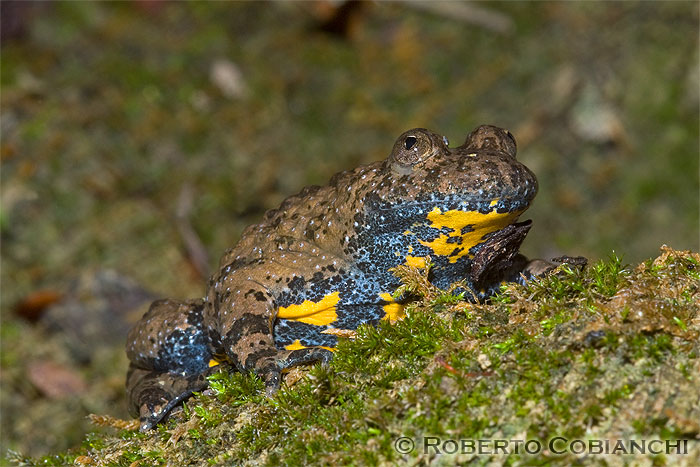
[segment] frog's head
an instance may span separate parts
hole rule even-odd
[[[470,258],[497,232],[516,222],[521,213],[527,209],[537,192],[537,180],[533,173],[516,159],[516,141],[508,131],[497,127],[484,125],[471,132],[461,146],[450,148],[446,138],[428,130],[420,128],[407,131],[398,138],[389,157],[383,164],[381,182],[365,193],[364,202],[368,232],[377,235],[384,233],[397,235],[411,244],[413,252],[446,258],[451,263]]]
[[[484,213],[496,210],[500,212],[523,212],[530,204],[537,192],[537,181],[535,175],[525,166],[516,159],[516,141],[509,131],[491,125],[482,125],[471,132],[461,146],[449,148],[447,138],[422,128],[418,128],[407,131],[398,138],[386,163],[386,168],[391,174],[393,189],[386,193],[402,191],[405,203],[407,197],[416,202],[433,202],[442,210],[454,208],[456,204]]]

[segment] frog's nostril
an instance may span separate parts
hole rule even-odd
[[[414,146],[417,141],[417,138],[413,136],[407,136],[405,140],[405,147],[406,149],[410,149]]]

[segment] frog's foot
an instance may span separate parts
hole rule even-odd
[[[144,432],[149,430],[166,418],[173,408],[196,392],[201,391],[206,388],[208,383],[206,377],[213,372],[214,368],[196,375],[184,376],[167,372],[161,372],[137,368],[132,365],[127,378],[127,382],[130,410],[133,414],[138,415],[140,420],[140,431]]]
[[[289,350],[278,352],[273,356],[260,360],[256,366],[256,373],[264,379],[265,383],[266,393],[270,396],[274,394],[279,388],[281,383],[281,375],[283,370],[297,366],[316,362],[327,363],[333,358],[333,352],[325,348],[317,347],[311,347],[302,349]]]
[[[529,261],[522,273],[528,278],[542,276],[549,274],[557,267],[563,264],[567,264],[575,268],[583,269],[587,264],[587,258],[579,256],[575,257],[561,256],[552,259],[548,261],[540,259],[536,259]]]
[[[206,377],[211,371],[209,364],[213,357],[209,348],[209,341],[203,326],[203,316],[204,302],[200,300],[191,300],[183,301],[166,299],[153,302],[149,310],[130,332],[127,341],[127,355],[132,363],[127,378],[127,392],[129,399],[130,411],[141,418],[141,431],[148,430],[165,417],[172,408],[195,391],[200,391],[206,387]]]

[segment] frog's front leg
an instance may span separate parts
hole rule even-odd
[[[587,258],[579,256],[574,257],[566,256],[559,257],[553,258],[550,260],[534,259],[529,261],[523,270],[523,273],[526,278],[536,277],[545,275],[549,273],[559,266],[565,263],[576,268],[584,268],[588,262]]]
[[[241,371],[253,371],[264,380],[267,393],[272,394],[280,387],[282,371],[291,367],[314,362],[328,362],[332,357],[332,352],[326,348],[314,347],[295,349],[280,349],[275,345],[274,326],[278,310],[271,294],[261,285],[252,281],[247,281],[234,290],[229,286],[229,293],[220,294],[215,290],[209,301],[216,304],[210,311],[210,318],[219,324],[220,342],[229,361]]]
[[[141,431],[146,431],[162,420],[173,407],[196,391],[202,391],[207,385],[206,376],[212,371],[209,366],[212,356],[208,339],[203,328],[203,314],[204,302],[200,300],[183,301],[171,300],[160,300],[153,303],[148,311],[129,333],[127,340],[127,355],[131,362],[126,382],[130,413],[140,417]]]
[[[522,283],[535,277],[544,276],[563,263],[567,263],[575,267],[585,267],[587,259],[583,257],[573,257],[565,256],[554,258],[550,261],[539,259],[529,260],[518,252],[520,246],[531,226],[531,220],[512,224],[487,236],[487,240],[479,246],[472,261],[469,278],[477,289],[487,290],[486,296],[497,292],[499,284],[504,281]]]

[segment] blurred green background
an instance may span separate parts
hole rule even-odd
[[[204,293],[204,277],[214,268],[220,255],[236,242],[243,228],[307,184],[325,184],[333,173],[386,157],[400,132],[419,125],[443,133],[457,146],[474,126],[489,123],[511,129],[519,143],[519,158],[537,174],[541,192],[524,218],[535,220],[523,250],[528,256],[583,255],[595,260],[616,251],[630,264],[656,255],[661,244],[698,251],[699,181],[699,62],[697,2],[352,2],[141,2],[84,2],[18,3],[3,1],[1,122],[1,360],[2,446],[35,455],[79,444],[90,412],[126,417],[123,384],[126,367],[122,329],[145,310],[141,303],[154,296],[193,297]],[[100,315],[89,304],[103,303],[94,288],[75,286],[91,281],[106,269],[117,271],[137,298]],[[69,318],[50,309],[71,300],[84,306]],[[105,302],[127,295],[118,289]]]

